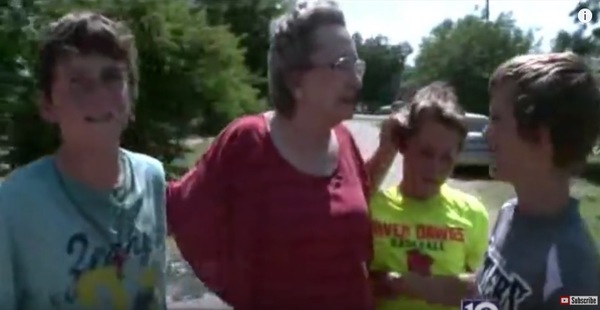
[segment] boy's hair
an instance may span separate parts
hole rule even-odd
[[[402,108],[400,112],[400,117],[402,124],[399,135],[400,139],[400,146],[405,147],[406,140],[417,134],[424,120],[430,118],[441,123],[450,129],[456,131],[462,139],[459,147],[461,147],[468,132],[465,122],[465,113],[462,107],[458,104],[458,99],[453,88],[449,84],[440,81],[436,81],[418,90],[413,97],[410,103]]]
[[[553,161],[556,167],[569,170],[581,168],[597,140],[600,132],[600,91],[593,74],[582,58],[571,52],[531,55],[524,55],[515,57],[507,61],[498,67],[490,79],[489,90],[493,91],[498,85],[509,81],[514,83],[515,91],[513,95],[514,113],[518,128],[519,136],[527,141],[536,142],[539,137],[536,133],[539,128],[548,128],[554,154]]]
[[[127,63],[128,81],[132,100],[137,97],[137,84],[138,80],[136,60],[137,56],[133,34],[123,23],[114,21],[100,14],[91,12],[76,12],[67,14],[49,25],[48,31],[43,39],[39,55],[38,87],[47,99],[51,99],[51,90],[54,79],[55,69],[58,63],[65,58],[75,55],[87,55],[96,54]]]

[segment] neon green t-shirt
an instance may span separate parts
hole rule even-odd
[[[443,185],[439,194],[426,200],[419,200],[403,197],[396,186],[375,194],[370,203],[374,242],[374,255],[371,265],[371,270],[403,272],[411,271],[424,275],[456,275],[476,270],[482,262],[488,242],[488,213],[480,201],[474,197],[445,185]],[[377,310],[399,309],[408,310],[435,310],[458,309],[459,305],[454,308],[428,304],[422,301],[403,297],[393,300],[377,300]]]

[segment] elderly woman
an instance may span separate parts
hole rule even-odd
[[[301,5],[276,23],[269,52],[270,97],[275,111],[240,118],[234,121],[223,130],[197,165],[180,180],[168,187],[168,219],[171,230],[182,253],[200,279],[212,290],[237,310],[252,309],[346,309],[369,309],[373,306],[368,279],[368,262],[372,254],[370,225],[367,207],[369,188],[367,180],[371,176],[375,187],[396,154],[391,138],[392,119],[382,129],[382,141],[371,159],[364,163],[351,135],[341,122],[352,117],[366,64],[359,58],[340,9],[333,2],[315,2],[311,6]]]

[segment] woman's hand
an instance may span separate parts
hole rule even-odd
[[[406,120],[407,114],[403,111],[390,114],[390,116],[381,123],[381,128],[379,132],[379,149],[382,151],[386,151],[396,153],[399,149],[401,152],[402,146],[406,143],[407,119]]]
[[[431,304],[437,304],[449,306],[455,306],[459,304],[461,299],[468,298],[474,294],[474,274],[463,274],[456,276],[426,276],[408,272],[403,275],[403,287],[404,291],[419,299]]]
[[[376,271],[371,273],[371,284],[374,295],[378,298],[390,299],[394,299],[403,296],[412,296],[412,294],[407,290],[406,283],[402,275],[398,273],[394,272],[382,272]]]
[[[400,150],[403,129],[404,127],[401,114],[397,113],[391,115],[382,122],[379,135],[379,144],[377,148],[370,158],[366,162],[366,167],[371,183],[372,188],[377,189],[381,184],[392,164],[395,157]],[[374,194],[376,191],[372,191]]]
[[[400,143],[402,139],[401,134],[405,125],[404,115],[401,113],[393,113],[386,119],[382,122],[380,130],[379,139],[379,150],[385,152],[396,153],[399,149]]]
[[[392,299],[398,297],[401,291],[401,277],[399,274],[392,272],[381,272],[372,272],[370,280],[373,293],[375,297],[379,298]]]
[[[428,303],[450,306],[455,306],[460,303],[460,299],[467,298],[473,294],[474,278],[474,274],[463,274],[456,276],[434,276],[422,275],[412,272],[408,272],[400,274],[395,272],[381,271],[370,271],[370,278],[372,289],[375,297],[391,299],[402,296],[422,300]]]

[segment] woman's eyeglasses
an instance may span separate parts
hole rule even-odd
[[[336,70],[340,70],[350,72],[354,72],[361,78],[363,77],[366,70],[366,64],[364,60],[352,57],[340,57],[338,60],[329,65],[331,69]]]

